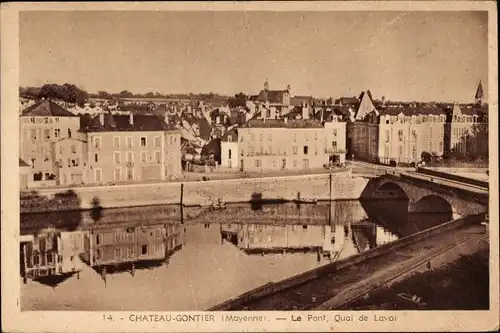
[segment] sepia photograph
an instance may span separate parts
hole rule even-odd
[[[10,268],[19,286],[17,305],[21,313],[57,311],[63,316],[71,312],[130,312],[120,318],[105,314],[99,321],[215,323],[220,320],[232,323],[270,321],[265,311],[283,311],[271,319],[292,322],[347,324],[358,320],[357,311],[368,311],[370,320],[388,323],[401,321],[404,311],[488,311],[498,308],[498,295],[492,294],[492,256],[491,247],[498,247],[498,234],[491,235],[490,218],[498,219],[498,202],[490,212],[490,187],[498,188],[497,119],[496,68],[491,68],[489,10],[307,10],[246,10],[235,5],[227,10],[113,10],[18,10],[18,66],[15,107],[1,112],[15,114],[9,139],[18,151],[14,167],[7,173],[2,165],[2,179],[18,178],[9,194],[19,193],[15,240],[15,252],[8,254],[17,263]],[[313,311],[307,315],[292,317],[285,311]]]

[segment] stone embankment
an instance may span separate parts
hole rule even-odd
[[[253,200],[272,200],[276,199],[293,200],[299,197],[303,199],[330,200],[358,200],[369,179],[353,176],[349,170],[330,174],[320,174],[292,176],[238,179],[177,183],[119,185],[114,186],[88,187],[65,189],[42,189],[35,191],[21,193],[21,213],[78,210],[91,209],[96,207],[107,208],[116,208],[138,206],[181,204],[181,187],[183,204],[187,206],[210,205],[220,199],[226,203],[234,203],[249,202]]]

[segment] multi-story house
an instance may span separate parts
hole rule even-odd
[[[80,127],[80,118],[57,104],[49,100],[43,100],[27,108],[23,111],[20,117],[20,158],[32,167],[28,180],[28,187],[36,187],[56,184],[58,171],[54,158],[57,154],[54,150],[55,146],[54,143],[65,138],[71,139],[77,137],[77,132]]]
[[[488,157],[488,126],[489,122],[488,115],[488,106],[484,104],[483,100],[484,96],[481,81],[479,83],[475,97],[475,104],[461,105],[455,104],[446,125],[446,144],[445,151],[448,155],[452,154],[465,155],[479,157]]]
[[[155,115],[135,115],[131,113],[127,115],[114,115],[102,113],[91,119],[89,123],[81,129],[87,143],[87,170],[86,181],[93,183],[113,183],[125,181],[162,180],[172,177],[178,176],[181,172],[180,134],[175,128],[162,119]]]
[[[225,134],[221,139],[221,168],[227,168],[233,170],[238,170],[239,167],[238,162],[239,158],[238,149],[238,129],[234,128]]]
[[[444,152],[444,133],[446,118],[446,112],[440,108],[421,106],[414,104],[407,106],[391,105],[378,110],[374,107],[369,94],[363,94],[361,100],[360,106],[348,126],[348,144],[352,158],[353,157],[373,162],[392,165],[417,163],[424,152],[441,156]]]
[[[432,155],[443,156],[444,152],[444,137],[446,118],[446,113],[441,108],[416,107],[404,108],[394,107],[389,107],[381,112],[379,116],[375,118],[372,113],[370,120],[377,123],[379,132],[378,134],[377,161],[384,164],[396,165],[401,163],[409,165],[418,163],[422,158],[424,152]]]
[[[329,161],[333,164],[345,164],[346,151],[347,125],[345,119],[345,115],[340,111],[338,107],[335,108],[331,107],[318,107],[314,118],[321,121],[325,129],[327,146],[327,152],[329,156]]]
[[[59,185],[80,185],[87,182],[86,176],[87,176],[86,170],[87,162],[87,142],[79,138],[63,138],[53,143],[52,154],[52,159],[54,163],[54,167],[57,183]]]
[[[173,253],[182,247],[182,236],[180,224],[167,224],[165,225],[150,225],[128,226],[111,228],[105,225],[92,228],[88,233],[85,242],[84,261],[88,262],[90,266],[95,267],[118,266],[124,264],[133,264],[141,262],[163,262]]]
[[[328,142],[329,137],[327,133],[328,129],[324,128],[320,121],[310,119],[292,120],[284,119],[252,119],[238,130],[238,139],[239,167],[241,171],[284,170],[292,170],[321,168],[329,163]]]
[[[83,265],[80,256],[84,251],[84,244],[85,232],[81,231],[63,232],[47,230],[33,235],[26,235],[21,237],[21,274],[26,278],[36,279],[56,275],[65,276],[80,272]]]

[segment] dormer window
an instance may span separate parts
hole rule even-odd
[[[230,134],[227,139],[228,142],[232,142],[232,137]]]

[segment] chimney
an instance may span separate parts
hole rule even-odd
[[[133,112],[130,112],[129,115],[129,123],[132,125],[134,125],[134,119]]]
[[[309,111],[307,106],[304,106],[302,109],[302,119],[309,119]]]
[[[284,117],[284,123],[287,124],[288,122],[288,118],[286,117]]]
[[[168,126],[169,124],[169,119],[168,114],[165,114],[164,119],[165,122]]]
[[[99,115],[99,121],[103,127],[104,125],[104,112],[101,112]]]
[[[321,112],[320,110],[321,114],[321,122],[323,122],[324,118],[324,108],[321,108]]]

